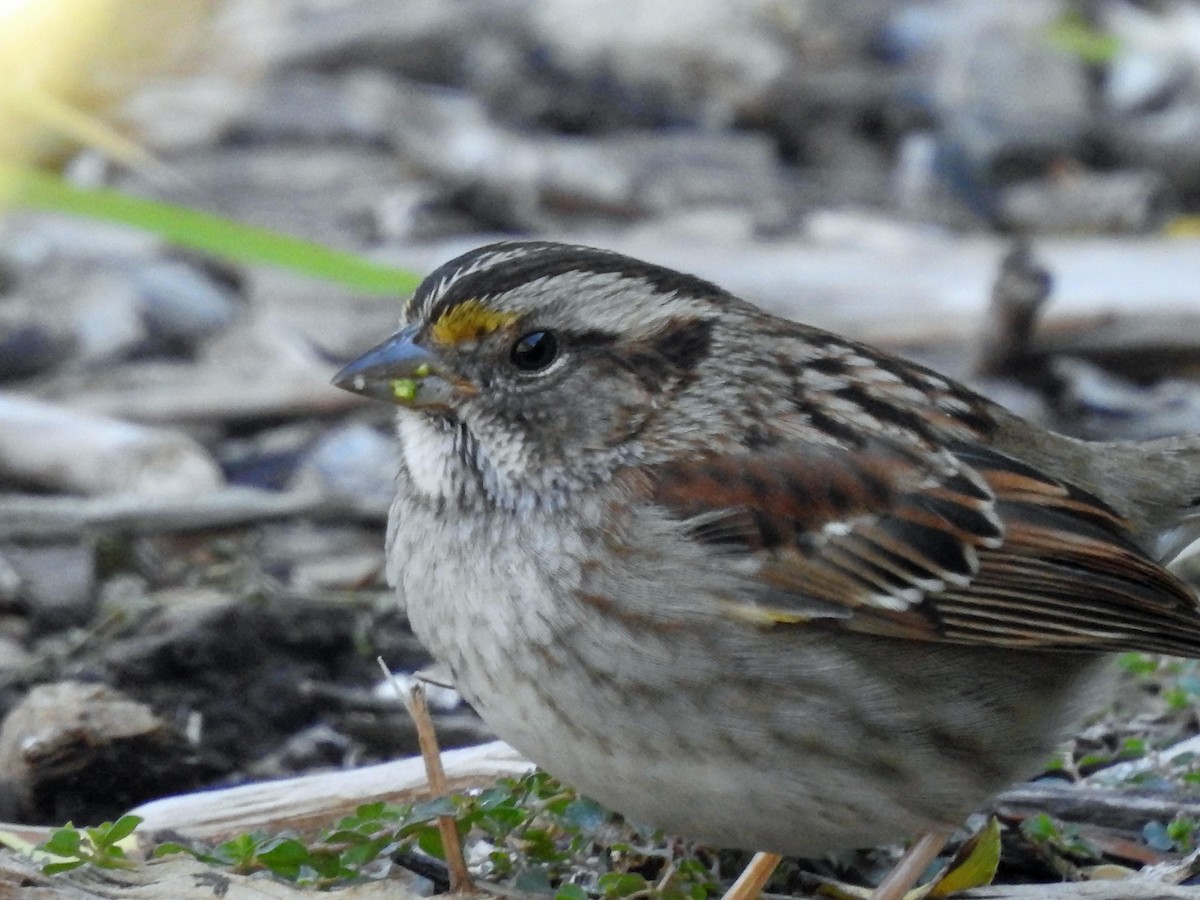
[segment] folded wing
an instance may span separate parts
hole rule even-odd
[[[653,499],[744,577],[745,589],[723,599],[731,616],[764,625],[807,623],[898,637],[1018,647],[1093,650],[1134,650],[1187,654],[1200,653],[1200,613],[1190,589],[1141,551],[1122,519],[1101,500],[982,445],[960,444],[938,453],[906,454],[882,442],[851,450],[822,445],[777,447],[758,453],[714,454],[656,467],[651,478]]]

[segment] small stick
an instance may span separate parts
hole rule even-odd
[[[870,896],[872,900],[901,900],[915,885],[928,866],[937,856],[948,842],[950,835],[949,831],[936,830],[926,833],[903,855],[901,859]]]
[[[417,736],[431,790],[435,796],[444,796],[449,792],[434,727],[427,703],[424,685],[415,680],[406,697],[402,693],[394,676],[380,658],[379,664],[402,697],[416,727]],[[452,816],[439,816],[438,823],[450,878],[450,892],[455,893],[474,892],[476,888],[467,868],[455,820]]]
[[[1028,375],[1035,360],[1031,353],[1031,342],[1039,313],[1049,297],[1053,286],[1051,274],[1034,256],[1028,244],[1019,241],[1010,250],[1003,260],[993,288],[976,366],[976,373],[987,376],[1001,376]]]
[[[763,852],[757,852],[737,879],[724,895],[722,900],[753,900],[759,896],[764,886],[781,860],[781,856],[773,853]]]

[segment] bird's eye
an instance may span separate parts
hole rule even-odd
[[[544,369],[554,362],[558,355],[559,348],[557,339],[551,331],[534,331],[525,335],[515,342],[511,350],[510,359],[515,366],[524,371],[532,372]]]

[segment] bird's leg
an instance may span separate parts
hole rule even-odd
[[[781,860],[778,854],[763,852],[757,852],[747,866],[729,889],[723,896],[722,900],[755,900]]]
[[[902,900],[909,890],[913,888],[932,860],[936,858],[949,839],[950,831],[932,831],[925,834],[903,855],[898,863],[888,874],[871,895],[871,900]]]
[[[871,900],[902,900],[950,839],[950,831],[931,831],[922,836],[903,856],[871,895]],[[780,855],[758,851],[721,900],[755,900],[781,860]]]

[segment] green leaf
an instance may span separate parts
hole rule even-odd
[[[1169,709],[1176,712],[1185,710],[1189,708],[1191,704],[1190,694],[1186,691],[1177,687],[1164,690],[1162,695],[1167,704]]]
[[[1061,836],[1058,824],[1048,814],[1042,813],[1026,819],[1021,825],[1022,831],[1033,840],[1048,842],[1058,840]]]
[[[1122,668],[1134,675],[1149,675],[1155,673],[1158,669],[1158,661],[1150,655],[1134,651],[1119,655],[1119,663]]]
[[[1166,830],[1168,835],[1180,851],[1187,852],[1193,849],[1198,823],[1193,819],[1184,817],[1175,819],[1167,825]]]
[[[516,891],[531,894],[549,895],[552,890],[550,881],[546,872],[540,868],[526,868],[519,872],[513,882],[513,887]]]
[[[307,860],[306,867],[310,868],[316,876],[322,879],[332,880],[341,877],[351,877],[355,870],[347,867],[342,855],[334,851],[322,850],[323,851],[310,853]]]
[[[441,816],[456,816],[456,809],[452,798],[447,796],[434,798],[415,804],[401,822],[406,826],[411,824],[429,822]]]
[[[126,815],[121,817],[107,829],[106,842],[114,844],[131,835],[141,823],[143,818],[133,815]]]
[[[959,850],[949,865],[930,890],[928,897],[943,898],[960,891],[990,885],[995,876],[999,863],[1001,848],[1001,830],[998,822],[993,816],[986,826],[970,838]]]
[[[610,872],[601,876],[597,881],[597,887],[606,897],[615,898],[623,897],[647,889],[647,880],[641,875],[636,873]]]
[[[157,845],[150,854],[151,858],[158,858],[169,855],[180,853],[184,853],[192,856],[202,861],[206,861],[205,855],[197,852],[192,848],[177,842],[167,842]]]
[[[1138,737],[1127,737],[1123,742],[1120,752],[1121,758],[1139,758],[1145,755],[1148,749],[1145,739]]]
[[[359,845],[370,843],[372,839],[372,834],[357,830],[338,830],[327,833],[322,833],[321,840],[327,843],[336,844]]]
[[[610,818],[607,810],[594,801],[586,798],[577,798],[569,803],[563,812],[564,819],[571,824],[582,831],[593,832],[599,829]]]
[[[388,805],[384,802],[381,801],[372,803],[361,805],[356,809],[353,819],[357,820],[356,825],[368,820],[378,820],[382,818],[388,810]],[[398,812],[398,808],[392,807]]]
[[[503,877],[511,874],[515,866],[513,855],[507,851],[501,850],[493,850],[488,855],[488,859],[491,866],[492,875],[496,877]]]
[[[555,894],[555,900],[588,900],[588,894],[580,885],[573,883],[565,883],[558,888]]]
[[[512,801],[512,793],[509,789],[498,787],[483,790],[476,799],[477,804],[479,808],[486,811],[495,809]]]
[[[444,847],[440,831],[437,827],[429,827],[422,830],[418,836],[418,846],[424,852],[438,859],[445,859]]]
[[[382,839],[353,846],[343,851],[341,855],[342,865],[358,869],[380,857],[386,849],[391,847],[394,843],[389,839]]]
[[[76,856],[81,848],[82,837],[81,833],[69,824],[64,827],[56,830],[46,842],[40,845],[39,849],[58,856]]]
[[[258,853],[258,861],[274,873],[293,878],[301,866],[309,862],[309,852],[306,846],[298,840],[288,839],[279,842],[268,849]]]
[[[219,845],[214,851],[214,857],[228,864],[240,868],[247,868],[252,865],[260,848],[266,840],[266,836],[261,832],[252,832],[239,835]]]
[[[85,864],[85,860],[74,860],[74,861],[51,863],[47,863],[42,866],[42,872],[47,875],[52,875],[73,870]]]
[[[510,806],[500,806],[487,811],[486,815],[481,815],[477,824],[494,838],[500,839],[506,836],[521,825],[526,819],[527,815],[525,810]]]
[[[280,266],[295,272],[333,281],[368,294],[404,295],[412,292],[421,280],[417,275],[314,243],[178,205],[136,197],[106,188],[83,188],[37,170],[0,161],[0,204],[73,214],[131,226],[156,234],[173,243],[237,262]]]

